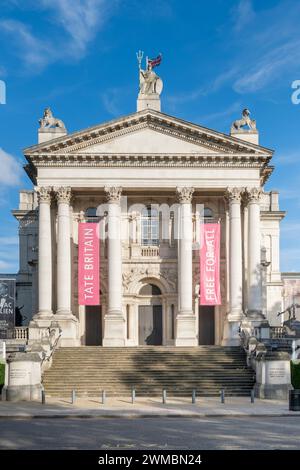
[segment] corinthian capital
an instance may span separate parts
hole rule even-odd
[[[263,191],[259,188],[257,187],[253,187],[251,188],[246,188],[246,199],[248,203],[259,203],[262,192]]]
[[[50,204],[51,202],[51,196],[52,188],[50,187],[37,187],[36,190],[38,197],[38,202],[41,203],[46,203]]]
[[[240,188],[236,187],[231,188],[227,187],[225,194],[225,197],[226,199],[229,203],[234,202],[240,202],[241,200],[242,195],[244,191],[244,188]]]
[[[72,194],[71,193],[71,188],[69,187],[57,187],[59,188],[55,188],[56,194],[56,198],[58,203],[65,203],[69,204],[70,203]]]
[[[110,203],[120,203],[120,200],[122,191],[122,187],[114,187],[116,186],[108,187],[106,186],[104,189],[106,196],[106,200]]]
[[[176,193],[178,201],[181,203],[191,203],[192,201],[192,197],[194,192],[194,188],[192,187],[177,187],[176,189]]]

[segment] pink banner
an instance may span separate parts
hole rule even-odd
[[[78,234],[78,291],[79,305],[100,305],[100,282],[99,275],[100,271],[99,254],[99,248],[98,223],[79,223]]]
[[[200,266],[200,305],[221,305],[220,284],[220,223],[201,223],[201,231]]]

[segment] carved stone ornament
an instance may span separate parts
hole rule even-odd
[[[191,203],[194,191],[194,188],[190,187],[177,187],[176,189],[176,193],[178,201],[181,203]]]
[[[27,227],[31,227],[37,222],[38,218],[37,219],[37,214],[35,211],[31,211],[23,217],[19,219],[19,226],[20,232],[22,229],[26,229]],[[24,233],[27,233],[25,230]]]
[[[231,132],[237,131],[241,132],[245,130],[246,127],[247,129],[248,130],[255,131],[256,129],[256,121],[251,119],[250,117],[250,113],[249,109],[245,108],[242,113],[242,119],[237,120],[233,122],[231,129]]]
[[[138,219],[138,213],[135,211],[131,212],[130,212],[128,216],[129,221],[134,221]]]
[[[65,126],[63,122],[63,121],[54,117],[50,108],[51,107],[47,107],[44,111],[43,116],[44,117],[39,120],[40,128],[40,129],[59,128],[65,130]]]
[[[240,202],[241,200],[242,195],[244,192],[244,188],[240,188],[236,187],[231,188],[227,187],[225,194],[225,198],[229,203],[236,202]]]
[[[144,277],[154,277],[164,279],[169,286],[170,292],[177,292],[177,270],[174,266],[173,268],[167,267],[162,268],[160,264],[154,265],[141,264],[134,267],[125,267],[125,270],[122,274],[122,281],[123,287],[125,292],[129,292],[131,283],[136,281]]]
[[[120,203],[120,200],[122,191],[122,187],[105,187],[104,189],[108,203]]]
[[[71,188],[69,187],[58,187],[60,188],[55,188],[56,194],[56,198],[58,203],[65,203],[69,204],[71,200],[72,193],[71,192]]]
[[[52,188],[50,187],[37,187],[36,190],[38,196],[38,200],[39,204],[42,203],[46,203],[50,204],[51,202],[51,198]]]
[[[246,188],[246,194],[247,202],[250,203],[259,203],[261,195],[262,195],[262,191],[260,188],[254,187],[252,188]]]

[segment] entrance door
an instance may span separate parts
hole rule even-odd
[[[215,345],[215,323],[214,310],[214,306],[200,306],[199,309],[199,345]]]
[[[102,345],[102,315],[101,306],[85,306],[85,315],[86,337],[86,345],[95,346]]]
[[[139,345],[162,345],[162,305],[153,305],[147,306],[141,305],[143,306],[139,306]]]

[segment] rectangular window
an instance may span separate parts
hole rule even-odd
[[[151,246],[159,246],[159,218],[157,210],[153,210],[149,207],[143,211],[142,216],[142,245]]]

